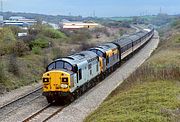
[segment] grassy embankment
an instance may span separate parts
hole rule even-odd
[[[179,24],[170,31],[168,33],[164,33],[166,40],[162,40],[158,49],[153,53],[152,57],[148,60],[136,71],[120,86],[110,94],[108,98],[103,102],[97,110],[87,117],[85,121],[88,122],[94,121],[95,122],[122,122],[157,122],[180,121],[180,28]]]

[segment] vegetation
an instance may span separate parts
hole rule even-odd
[[[55,30],[50,27],[46,25],[38,24],[28,30],[29,34],[27,37],[23,37],[21,38],[17,37],[17,36],[19,32],[23,32],[25,31],[20,28],[16,27],[5,27],[0,30],[0,61],[0,84],[1,86],[0,93],[3,92],[11,90],[17,88],[21,86],[30,84],[39,79],[40,79],[42,73],[45,69],[45,62],[47,65],[47,61],[51,61],[52,60],[46,59],[46,62],[42,60],[45,59],[41,54],[51,46],[51,42],[56,40],[57,41],[62,42],[62,39],[66,38],[65,34],[57,30]],[[51,51],[48,52],[51,53]]]
[[[162,40],[159,47],[155,52],[152,57],[127,79],[124,82],[124,83],[111,93],[107,99],[102,103],[98,109],[86,118],[86,122],[94,121],[101,122],[108,121],[106,122],[117,121],[127,122],[135,121],[140,122],[138,121],[147,122],[161,122],[178,121],[180,118],[180,85],[180,52],[179,47],[180,49],[180,42],[179,44],[180,35],[179,30],[172,29],[171,31],[165,33],[163,36],[165,36],[166,40]],[[170,32],[171,34],[171,38],[168,38]],[[173,28],[175,28],[180,25],[175,25],[177,26]]]
[[[48,37],[50,38],[57,39],[61,38],[65,38],[65,35],[61,32],[57,30],[55,30],[51,28],[46,28],[43,30],[43,34]]]

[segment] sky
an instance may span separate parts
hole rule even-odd
[[[24,12],[36,13],[52,15],[79,15],[87,17],[88,16],[92,16],[95,14],[95,16],[102,17],[125,16],[129,16],[140,15],[150,14],[148,15],[156,14],[160,12],[160,9],[163,13],[174,14],[180,14],[180,0],[3,0],[3,11]]]

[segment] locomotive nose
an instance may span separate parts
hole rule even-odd
[[[67,72],[57,71],[52,71],[45,73],[43,76],[43,85],[44,83],[43,90],[45,92],[51,92],[49,91],[53,92],[60,91],[66,91],[66,93],[69,89],[70,85],[70,74],[66,73]]]

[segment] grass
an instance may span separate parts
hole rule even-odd
[[[143,121],[141,122],[147,121],[149,122],[160,121],[164,122],[174,120],[172,119],[176,119],[172,117],[177,107],[180,107],[180,102],[177,98],[180,93],[180,84],[176,84],[179,82],[173,81],[161,81],[157,80],[157,81],[146,82],[141,84],[136,85],[132,87],[128,90],[121,91],[116,95],[107,100],[89,117],[85,120],[88,122],[94,121],[99,122],[112,122],[110,121],[117,122],[122,121],[126,122],[136,121],[138,122]]]
[[[175,122],[180,120],[180,50],[180,46],[179,42],[180,34],[176,32],[176,34],[172,36],[167,40],[163,41],[158,49],[154,52],[152,57],[148,60],[139,68],[129,78],[125,80],[123,84],[121,85],[109,95],[107,99],[103,102],[97,110],[89,115],[85,120],[85,122],[171,122]]]

